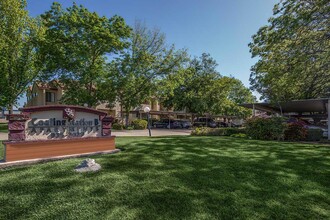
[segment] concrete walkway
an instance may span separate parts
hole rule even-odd
[[[3,140],[7,140],[8,139],[8,135],[9,134],[5,133],[0,132],[0,141]]]
[[[192,130],[186,129],[152,129],[151,131],[151,135],[154,136],[169,136],[180,135],[178,136],[186,135],[190,135],[191,131]],[[116,130],[117,131],[113,130],[112,133],[112,135],[119,137],[124,136],[149,136],[148,130],[124,130],[120,131]],[[1,133],[0,131],[0,140],[7,140],[8,138],[8,134],[6,133]]]

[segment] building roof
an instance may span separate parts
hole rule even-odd
[[[296,100],[284,102],[279,102],[278,104],[274,103],[251,103],[241,104],[241,106],[248,108],[253,109],[253,107],[257,110],[258,110],[275,113],[322,113],[327,114],[327,104],[330,97],[328,98],[310,99],[300,100]]]

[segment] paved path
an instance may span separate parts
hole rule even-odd
[[[1,133],[0,131],[0,140],[7,140],[8,138],[8,134],[6,133]]]
[[[152,136],[166,136],[181,135],[179,136],[186,135],[190,135],[191,131],[192,130],[186,129],[152,129],[151,132]],[[117,137],[124,136],[149,136],[148,130],[125,130],[121,131],[112,131],[112,135],[119,136]],[[8,137],[7,133],[1,133],[0,131],[0,140],[7,140],[8,138]]]

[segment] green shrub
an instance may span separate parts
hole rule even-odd
[[[245,128],[221,128],[219,129],[223,129],[225,134],[224,135],[226,136],[230,136],[234,134],[246,134],[246,132]]]
[[[113,125],[112,123],[112,128],[115,130],[123,130],[123,125],[122,124],[114,123]]]
[[[304,126],[304,125],[298,122],[296,122],[288,124],[284,134],[285,134],[285,140],[294,141],[296,141],[305,140],[307,136],[307,130]]]
[[[323,133],[322,129],[308,129],[307,132],[307,140],[310,141],[319,141],[321,140],[323,136]]]
[[[134,127],[133,126],[130,126],[126,127],[126,130],[134,130]]]
[[[230,137],[241,138],[247,138],[247,135],[243,133],[236,133],[238,134],[234,134],[230,135]]]
[[[134,128],[134,129],[139,130],[143,130],[147,128],[147,126],[148,122],[145,120],[141,119],[137,119],[133,121],[132,120],[132,124]]]
[[[198,136],[230,136],[234,134],[245,133],[245,129],[239,128],[218,128],[200,127],[196,127],[191,133],[191,135]]]
[[[287,126],[284,122],[284,118],[280,117],[264,118],[254,117],[249,119],[248,119],[245,124],[246,130],[246,134],[254,139],[263,140],[283,140],[284,138],[284,133]]]

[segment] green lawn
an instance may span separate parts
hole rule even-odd
[[[8,132],[8,124],[6,123],[0,123],[0,132]]]
[[[156,138],[117,138],[117,146],[127,149],[117,154],[92,157],[104,167],[99,173],[75,174],[72,169],[83,159],[73,159],[23,167],[12,168],[0,171],[0,219],[144,219],[284,219],[330,219],[330,147],[325,145],[321,146],[301,144],[256,141],[221,137],[178,137]]]

